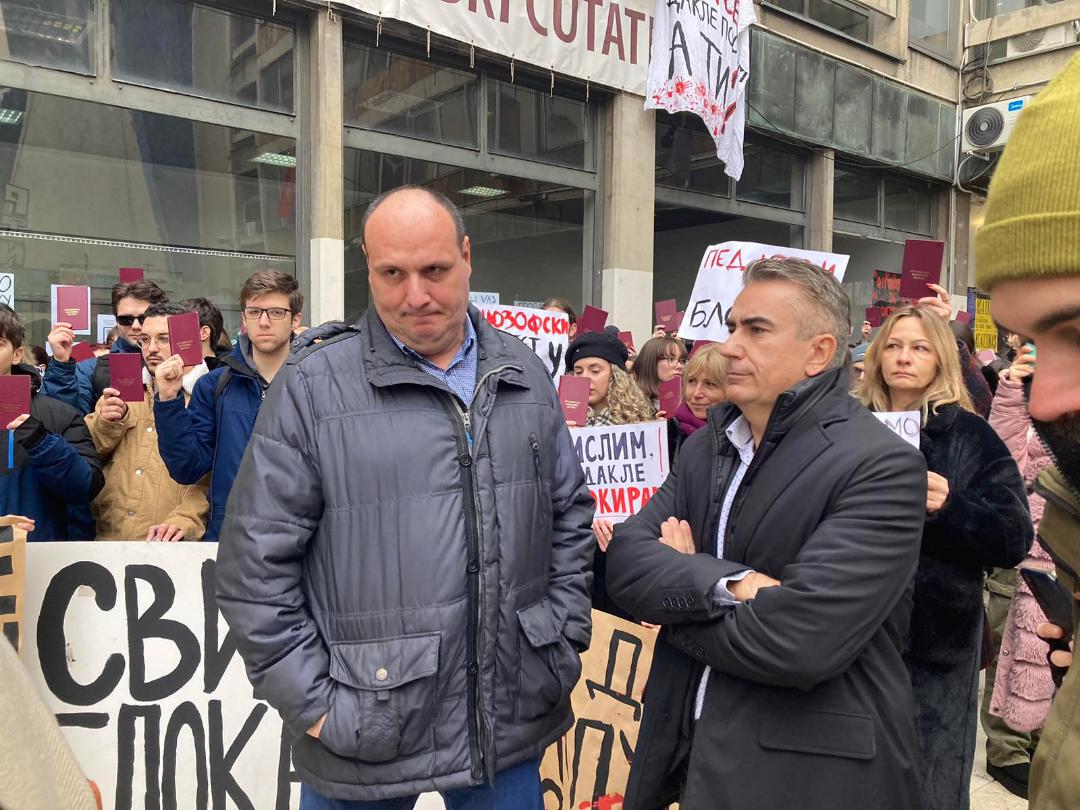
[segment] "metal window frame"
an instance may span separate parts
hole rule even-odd
[[[110,26],[111,0],[96,0],[92,49],[95,75],[86,76],[57,69],[0,60],[0,85],[27,91],[236,129],[292,138],[297,146],[298,175],[310,164],[303,156],[300,120],[297,113],[275,112],[223,101],[114,80],[111,74],[112,31]],[[310,203],[301,191],[305,184],[297,182],[294,263],[295,275],[305,293],[310,296],[309,256],[306,247],[310,240],[307,212]],[[297,88],[306,87],[309,80],[309,28],[304,18],[289,19],[294,29],[294,81]],[[233,11],[238,9],[222,4],[223,10]],[[201,0],[202,5],[214,5]]]
[[[834,216],[834,231],[846,235],[859,236],[881,240],[902,242],[909,238],[922,238],[933,237],[937,232],[938,217],[937,208],[931,200],[929,229],[925,232],[917,231],[910,231],[888,227],[885,223],[885,187],[887,179],[898,181],[909,180],[906,175],[878,173],[876,193],[877,201],[877,215],[876,224],[865,223]],[[839,162],[839,168],[859,170],[865,168]],[[929,193],[933,194],[934,184],[920,177],[919,181],[928,182],[930,187]]]

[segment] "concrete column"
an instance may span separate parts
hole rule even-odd
[[[344,317],[343,150],[342,142],[343,122],[343,48],[341,19],[326,8],[311,11],[311,36],[308,91],[305,95],[306,113],[303,126],[305,163],[301,170],[306,196],[305,210],[309,220],[310,236],[306,245],[310,278],[310,295],[305,322],[315,325]]]
[[[602,274],[602,308],[610,313],[609,321],[633,333],[635,345],[640,347],[651,333],[653,314],[653,261],[655,182],[655,112],[643,110],[643,98],[627,94],[617,94],[609,105],[607,126],[604,201],[605,208]]]
[[[809,237],[808,250],[832,251],[834,206],[834,179],[835,151],[830,149],[811,151],[809,160],[810,182],[807,203],[808,207]]]

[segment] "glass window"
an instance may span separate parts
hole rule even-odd
[[[489,147],[492,152],[577,168],[592,168],[593,158],[590,152],[592,142],[589,136],[588,107],[584,101],[539,91],[518,83],[511,84],[493,78],[488,81],[488,129]]]
[[[685,307],[689,300],[706,246],[730,240],[750,241],[773,245],[803,248],[803,227],[668,204],[658,200],[655,206],[653,300],[676,299],[680,308]]]
[[[834,174],[834,218],[878,225],[880,221],[878,206],[879,183],[878,176],[874,173],[837,165]]]
[[[294,35],[291,26],[179,0],[111,0],[113,76],[120,80],[282,112],[292,112],[294,107]]]
[[[658,110],[656,122],[656,181],[658,185],[673,188],[686,189],[726,197],[730,196],[731,181],[724,173],[724,166],[717,156],[715,143],[699,118],[689,114],[674,115]]]
[[[472,247],[472,290],[499,293],[502,304],[534,305],[552,296],[564,297],[580,308],[585,266],[590,263],[585,254],[584,228],[586,204],[591,202],[592,191],[346,147],[344,156],[346,252],[345,257],[345,320],[357,318],[368,305],[367,264],[360,246],[359,224],[367,206],[378,194],[406,183],[422,185],[446,194],[461,210]]]
[[[82,74],[92,74],[94,0],[0,0],[0,58],[28,64],[54,68]]]
[[[932,218],[931,214],[933,197],[929,183],[922,183],[900,179],[886,178],[884,182],[885,227],[923,234],[930,234],[932,230]]]
[[[16,273],[16,308],[31,325],[31,341],[40,345],[48,332],[50,283],[92,284],[95,315],[109,312],[109,291],[121,266],[138,266],[175,299],[205,294],[221,306],[233,330],[239,326],[237,294],[242,281],[257,268],[269,266],[292,273],[295,253],[295,144],[293,139],[2,87],[3,105],[22,112],[17,121],[0,124],[0,171],[6,203],[0,225],[0,272]]]
[[[959,0],[911,0],[910,6],[909,29],[911,41],[950,59],[956,58],[960,42],[959,29],[960,7]]]
[[[804,192],[805,158],[800,154],[784,149],[770,141],[754,137],[747,137],[744,147],[744,170],[736,186],[736,195],[739,200],[801,211],[805,209]]]
[[[806,17],[861,41],[869,42],[871,38],[871,20],[869,14],[836,0],[768,0],[764,4],[777,7]]]
[[[1044,0],[976,0],[975,7],[976,18],[980,20],[1043,4]]]
[[[378,49],[348,43],[345,48],[344,96],[344,118],[347,125],[455,145],[478,148],[478,116],[479,76],[467,71],[441,66],[429,60],[412,59],[384,48]]]

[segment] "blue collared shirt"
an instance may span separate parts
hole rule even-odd
[[[477,338],[475,329],[470,318],[466,317],[465,340],[445,370],[434,364],[407,346],[395,335],[387,330],[394,342],[405,355],[417,362],[421,369],[447,386],[462,402],[467,409],[472,406],[477,380],[477,352],[476,348]]]

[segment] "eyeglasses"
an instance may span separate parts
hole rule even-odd
[[[279,321],[285,318],[287,314],[291,313],[290,309],[278,307],[265,308],[255,307],[244,307],[243,312],[244,318],[251,321],[257,321],[261,319],[263,313],[266,313],[270,320]]]
[[[170,348],[171,344],[169,334],[153,337],[146,335],[141,335],[135,340],[141,349],[146,349],[153,343],[159,348]]]
[[[660,360],[674,366],[680,365],[685,366],[687,361],[685,357],[672,357],[664,356]]]
[[[134,315],[120,315],[116,317],[116,323],[125,327],[131,327],[136,320],[141,324],[145,323],[146,316],[145,314],[136,316]]]

